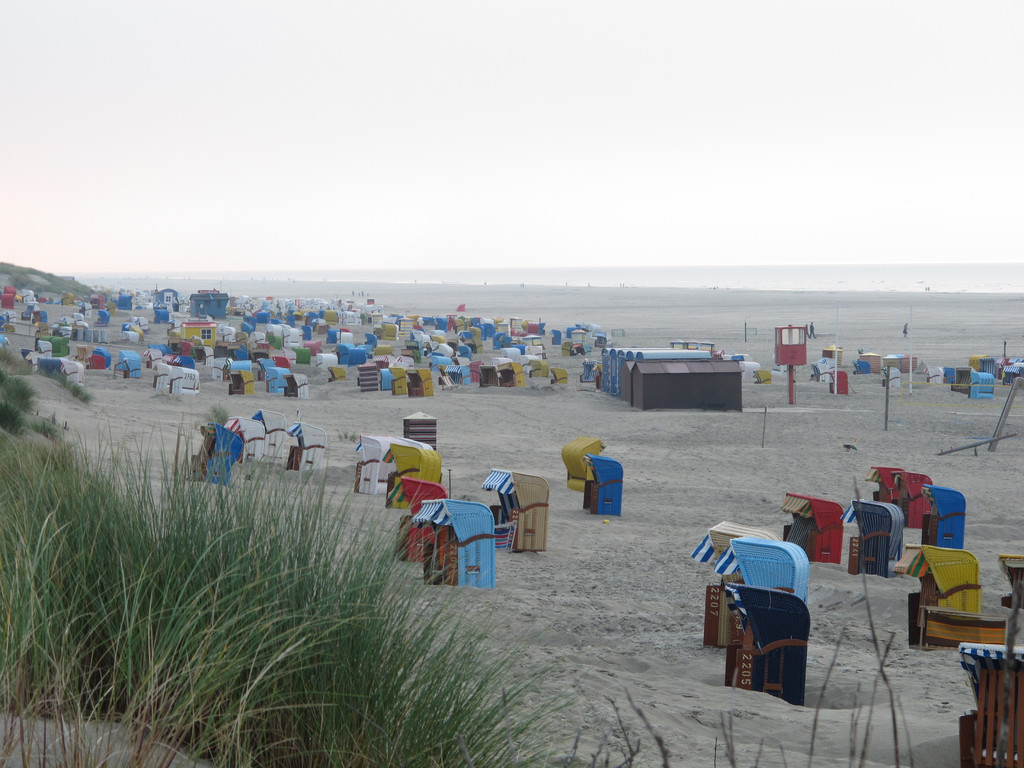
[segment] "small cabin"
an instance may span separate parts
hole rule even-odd
[[[195,317],[208,316],[212,318],[222,318],[226,317],[229,298],[228,294],[213,290],[201,290],[190,295],[190,314]]]
[[[215,346],[217,338],[217,324],[209,321],[187,321],[181,323],[179,331],[181,339],[195,341],[201,346]]]

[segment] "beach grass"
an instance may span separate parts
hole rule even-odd
[[[131,455],[88,459],[69,443],[25,442],[0,433],[0,464],[10,469],[0,494],[0,595],[7,622],[0,652],[0,698],[7,717],[75,724],[74,734],[86,734],[85,724],[114,723],[127,733],[131,764],[150,764],[151,755],[171,753],[231,766],[442,766],[462,764],[467,751],[476,765],[530,765],[543,750],[533,734],[552,706],[527,702],[541,672],[519,669],[514,645],[488,637],[494,625],[461,610],[464,592],[423,586],[392,554],[393,531],[355,521],[345,502],[329,498],[321,481],[286,479],[276,470],[236,474],[230,488],[186,480],[171,469],[156,479]],[[78,759],[82,765],[101,765],[103,754]]]
[[[35,389],[24,377],[16,376],[7,376],[2,385],[2,394],[3,400],[25,413],[31,412],[35,407],[37,401]]]

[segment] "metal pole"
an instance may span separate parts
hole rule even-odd
[[[763,449],[765,442],[766,427],[767,411],[767,406],[764,406],[763,428],[762,435],[762,439],[761,446]]]
[[[914,371],[913,350],[913,308],[910,304],[909,352],[910,353],[909,366],[909,386],[908,391],[909,395],[913,396],[913,375]]]
[[[889,377],[889,368],[887,365],[883,370],[884,381],[886,389],[885,396],[884,425],[884,431],[887,431],[888,427],[890,392],[891,379]]]
[[[836,323],[834,349],[835,372],[833,375],[833,394],[838,396],[839,392],[838,382],[839,362],[839,304],[837,301],[836,310]]]

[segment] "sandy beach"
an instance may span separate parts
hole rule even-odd
[[[869,604],[879,644],[892,642],[885,667],[898,701],[900,761],[938,768],[958,766],[957,717],[975,705],[955,650],[922,651],[907,647],[907,594],[918,589],[918,579],[850,576],[843,565],[811,563],[808,605],[811,617],[805,707],[794,707],[766,694],[737,691],[724,686],[724,650],[702,646],[704,587],[717,581],[710,567],[694,562],[689,554],[710,527],[725,520],[779,530],[791,517],[780,509],[787,492],[824,497],[844,504],[875,489],[865,478],[872,466],[894,466],[929,475],[935,484],[959,489],[967,498],[966,547],[980,558],[983,611],[999,615],[1008,584],[998,567],[997,554],[1024,551],[1024,535],[1017,516],[1021,495],[1022,439],[1003,440],[995,452],[967,450],[940,456],[940,451],[992,436],[1007,390],[997,387],[994,400],[976,401],[914,376],[913,391],[891,392],[888,429],[884,429],[885,389],[878,374],[851,375],[858,351],[913,355],[928,366],[965,366],[970,355],[1024,356],[1024,296],[1011,294],[808,292],[533,286],[243,281],[216,286],[180,279],[166,285],[184,294],[212,286],[239,295],[374,300],[385,312],[448,315],[465,303],[465,315],[543,320],[549,331],[582,322],[625,331],[616,345],[661,347],[678,338],[705,339],[771,367],[774,326],[814,324],[818,338],[809,341],[809,361],[838,339],[852,390],[840,396],[810,378],[810,366],[798,370],[794,406],[780,377],[767,386],[743,382],[743,412],[639,411],[579,380],[582,360],[561,356],[548,337],[548,358],[570,370],[567,386],[530,378],[520,390],[463,386],[420,399],[359,391],[353,374],[341,383],[310,367],[308,400],[284,400],[261,391],[250,397],[228,397],[227,386],[203,369],[200,394],[190,397],[156,394],[150,370],[134,381],[104,370],[85,371],[92,404],[82,404],[53,383],[37,378],[41,409],[90,450],[128,449],[155,463],[172,455],[179,432],[195,440],[213,405],[245,417],[264,407],[301,418],[328,431],[326,478],[329,491],[344,499],[353,486],[359,434],[402,435],[403,417],[422,410],[436,417],[443,478],[453,497],[494,504],[494,494],[479,487],[493,467],[546,477],[551,489],[548,547],[544,553],[498,553],[496,590],[461,590],[455,597],[468,611],[493,610],[502,632],[494,641],[521,643],[523,669],[542,665],[552,670],[540,695],[558,694],[567,704],[547,727],[552,761],[567,753],[581,728],[579,755],[589,755],[617,723],[610,697],[644,741],[647,764],[660,764],[654,745],[626,701],[629,695],[664,739],[674,766],[728,764],[722,720],[727,721],[738,765],[806,765],[815,720],[814,765],[847,762],[851,741],[870,731],[866,766],[895,764],[888,694],[877,678],[878,661],[864,606]],[[624,469],[622,516],[604,519],[584,512],[581,495],[567,489],[560,447],[582,434],[598,437]],[[383,496],[348,495],[348,505],[397,520],[398,511],[385,509]],[[120,311],[111,320],[109,349],[122,348],[115,331],[130,313]],[[1006,432],[1024,428],[1024,403],[1011,412]],[[18,323],[12,346],[30,346],[27,323]],[[145,342],[164,343],[167,326],[152,325]],[[151,277],[118,288],[153,288]],[[908,530],[905,541],[917,544],[920,532]],[[357,343],[371,329],[353,327]]]

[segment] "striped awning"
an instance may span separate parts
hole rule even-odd
[[[851,523],[856,522],[856,517],[855,506],[852,502],[844,512],[842,516],[842,522],[847,523]]]
[[[492,469],[488,476],[484,481],[481,487],[485,490],[492,490],[496,491],[500,494],[506,494],[514,491],[514,483],[510,472],[503,470]]]
[[[724,576],[732,574],[739,570],[739,563],[731,544],[727,548],[718,559],[714,567],[715,573]]]
[[[407,497],[405,492],[404,485],[399,478],[399,481],[394,484],[390,492],[388,493],[386,503],[391,506],[407,502]]]
[[[801,496],[788,493],[782,507],[782,511],[799,515],[803,517],[812,517],[813,505],[811,500]]]
[[[725,584],[726,594],[726,602],[729,610],[739,612],[744,629],[747,627],[747,614],[739,592],[733,585]]]
[[[411,524],[425,524],[430,523],[438,525],[447,525],[451,523],[451,520],[445,500],[428,500],[422,502],[419,510],[411,519]]]
[[[872,467],[865,479],[866,481],[871,482],[882,482],[882,478],[877,468]]]
[[[959,647],[960,661],[962,668],[966,671],[975,694],[977,697],[979,670],[997,670],[1004,669],[1006,663],[1012,663],[1018,670],[1024,662],[1024,647],[1016,646],[1010,653],[1005,645],[998,644],[961,643]]]
[[[928,573],[929,565],[922,550],[912,547],[908,547],[902,558],[893,566],[893,572],[919,578],[921,578]]]
[[[1000,566],[1004,574],[1012,583],[1024,573],[1024,554],[1000,554],[998,557]]]
[[[710,534],[707,534],[698,545],[691,554],[691,558],[698,562],[705,563],[709,562],[714,558],[715,554],[712,540]]]

